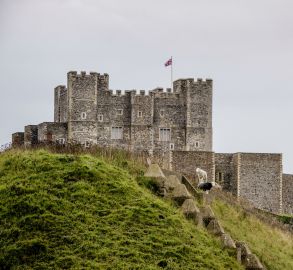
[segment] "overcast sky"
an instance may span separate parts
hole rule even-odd
[[[172,54],[174,61],[174,79],[191,77],[200,78],[212,78],[214,82],[214,106],[213,110],[214,148],[215,152],[283,152],[284,172],[293,173],[293,127],[292,123],[293,107],[293,0],[287,0],[115,0],[0,0],[0,145],[11,141],[11,133],[23,130],[23,126],[53,120],[53,90],[56,85],[66,84],[66,73],[71,70],[95,71],[110,74],[110,89],[152,89],[158,86],[170,87],[170,69],[164,67],[164,63]]]

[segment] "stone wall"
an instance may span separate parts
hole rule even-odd
[[[34,145],[36,145],[38,142],[38,126],[36,125],[27,125],[26,127],[25,125],[24,138],[24,145],[27,147]]]
[[[213,181],[215,174],[215,157],[214,152],[189,151],[171,151],[171,166],[172,170],[179,172],[183,174],[192,179],[192,183],[195,187],[197,185],[196,168],[201,168],[207,172],[208,181]]]
[[[293,215],[293,175],[287,174],[283,174],[283,186],[282,190],[283,208],[283,213],[286,214]]]
[[[208,79],[205,82],[201,79],[197,79],[197,81],[192,80],[188,80],[187,87],[187,129],[186,133],[188,144],[188,150],[192,150],[194,151],[198,150],[203,151],[212,151],[212,86],[212,80]]]
[[[97,94],[99,77],[99,73],[94,73],[86,74],[85,72],[81,72],[81,74],[77,74],[77,72],[73,71],[68,73],[68,86],[67,84],[68,92],[68,142],[72,143],[91,144],[97,144]]]
[[[232,194],[239,197],[240,195],[240,178],[241,176],[240,171],[241,157],[241,153],[234,153],[232,157],[232,171],[231,186],[231,190]]]
[[[163,152],[174,149],[175,150],[185,150],[186,146],[186,105],[185,107],[186,101],[185,97],[182,93],[174,94],[176,93],[163,92],[163,88],[156,88],[151,93],[154,102],[153,115],[153,143],[154,151],[158,151],[160,150]],[[160,135],[160,129],[170,129],[170,141],[163,141]]]
[[[216,182],[220,184],[224,189],[233,193],[234,195],[251,201],[256,208],[262,209],[270,212],[277,213],[281,212],[282,208],[282,154],[242,153],[228,154],[208,152],[192,151],[172,151],[170,161],[170,169],[184,174],[194,181],[191,183],[196,186],[196,168],[198,167],[206,171],[208,175],[208,179],[211,180],[215,177]],[[284,203],[287,213],[292,205],[292,188],[289,183],[293,183],[292,177],[287,176],[283,188]],[[168,161],[168,156],[165,155],[165,161]],[[164,160],[160,160],[161,164],[164,162]]]
[[[239,173],[238,196],[246,199],[252,202],[255,207],[271,212],[276,213],[281,212],[282,196],[281,192],[282,178],[282,155],[280,154],[245,153],[239,153],[240,159],[238,159]]]
[[[67,139],[67,123],[66,123],[45,122],[38,125],[38,141],[44,143],[56,143],[54,142],[61,143],[61,144],[66,143]]]
[[[106,146],[117,147],[131,150],[131,108],[131,92],[128,92],[124,95],[116,94],[118,95],[113,95],[113,91],[104,89],[98,91],[98,98],[97,111],[98,117],[102,117],[102,121],[98,119],[97,126],[98,130],[97,139],[98,144]],[[115,128],[121,128],[122,132],[122,137],[117,139],[112,138],[112,133]]]
[[[67,90],[65,86],[61,85],[60,85],[54,89],[54,122],[60,122],[62,123],[67,122],[68,101]]]
[[[215,179],[217,183],[221,185],[223,189],[231,192],[235,193],[235,190],[233,190],[233,185],[235,185],[233,177],[235,177],[235,175],[233,167],[233,154],[221,153],[215,153]]]
[[[24,132],[15,132],[17,133],[13,133],[12,136],[12,147],[16,147],[24,145]]]

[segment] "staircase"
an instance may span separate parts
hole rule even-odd
[[[252,253],[247,244],[243,242],[234,241],[230,235],[226,233],[213,212],[210,206],[213,197],[209,194],[204,193],[195,189],[188,179],[184,176],[175,172],[167,170],[163,170],[156,164],[151,164],[145,174],[146,177],[152,177],[156,181],[160,188],[160,194],[165,197],[172,199],[181,210],[186,218],[194,222],[196,226],[200,226],[206,228],[207,231],[216,237],[220,238],[223,248],[228,249],[237,259],[247,270],[265,270],[266,268],[262,264],[256,255]]]

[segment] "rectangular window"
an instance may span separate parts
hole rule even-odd
[[[103,115],[101,114],[98,115],[98,120],[99,122],[103,122]]]
[[[117,109],[117,115],[123,115],[123,109]]]
[[[138,111],[138,117],[142,117],[142,111]]]
[[[224,174],[222,172],[218,172],[217,175],[217,180],[219,183],[223,183],[224,179]]]
[[[84,120],[85,120],[87,116],[86,112],[82,112],[81,115],[81,119]]]
[[[197,140],[195,143],[195,147],[198,148],[199,146],[199,142]]]
[[[65,139],[63,138],[59,138],[57,141],[59,144],[64,145],[65,143]]]
[[[111,134],[111,139],[123,139],[123,128],[121,127],[112,127]]]
[[[174,150],[174,143],[170,143],[170,150]]]
[[[159,136],[159,140],[162,141],[170,141],[171,139],[171,129],[169,128],[160,128]]]

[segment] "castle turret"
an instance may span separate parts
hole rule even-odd
[[[186,146],[187,150],[212,151],[212,80],[209,79],[205,81],[201,79],[197,79],[196,83],[192,81],[188,83],[187,88],[187,101],[186,124]]]
[[[186,104],[186,135],[185,150],[190,151],[212,151],[212,80],[208,78],[205,82],[201,79],[197,79],[195,82],[194,79],[181,79],[174,82],[174,92],[179,94],[180,93],[185,96]]]
[[[62,123],[67,122],[68,101],[66,86],[62,85],[58,85],[54,90],[54,122]]]
[[[96,144],[97,140],[97,98],[98,84],[100,77],[98,73],[94,73],[86,74],[86,72],[81,72],[81,74],[77,74],[74,70],[68,73],[68,141],[80,143],[86,145],[92,144]]]

